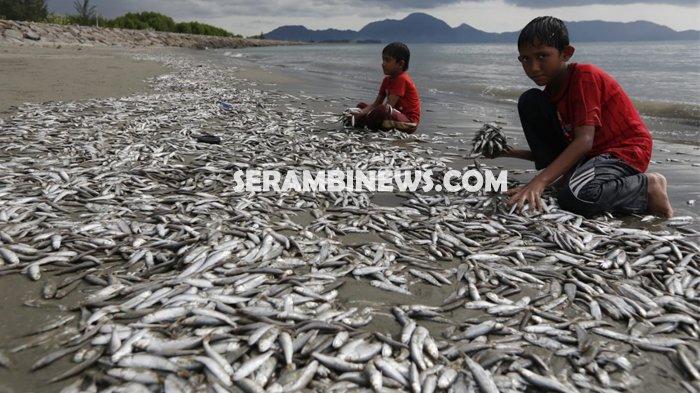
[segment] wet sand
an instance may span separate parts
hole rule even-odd
[[[0,49],[0,71],[5,76],[0,83],[0,113],[11,113],[12,107],[27,101],[40,102],[51,100],[80,100],[99,97],[121,96],[149,90],[143,79],[165,72],[165,68],[157,64],[131,60],[123,50],[64,49],[18,48],[4,48]],[[4,316],[0,320],[0,349],[5,351],[25,341],[20,335],[69,312],[59,310],[58,305],[72,306],[84,295],[85,287],[79,287],[68,297],[40,307],[28,307],[23,305],[26,300],[41,299],[41,288],[46,279],[33,283],[22,275],[0,276],[0,309]],[[700,178],[692,164],[700,164],[700,153],[698,146],[656,142],[652,169],[665,174],[669,180],[671,197],[678,215],[698,215],[698,207],[684,204],[687,199],[700,199]],[[347,280],[340,291],[339,299],[359,307],[370,306],[377,309],[377,316],[366,329],[395,333],[398,326],[388,314],[392,305],[413,302],[426,305],[440,305],[442,301],[454,288],[447,286],[439,288],[422,284],[411,285],[414,297],[380,291],[363,281]],[[69,356],[34,375],[27,371],[33,362],[48,351],[47,347],[40,347],[10,355],[14,365],[8,370],[0,369],[0,392],[53,392],[73,379],[53,385],[45,385],[45,380],[70,367]],[[298,95],[309,87],[304,80],[255,67],[236,69],[237,76],[247,79],[249,84],[261,89],[278,89]],[[647,384],[638,391],[655,392],[669,391],[667,381],[679,379],[675,369],[669,366],[667,356],[653,356],[645,366],[660,378],[647,379]],[[319,99],[302,103],[319,112],[337,112],[345,106],[346,101]],[[354,244],[383,241],[380,236],[370,233],[349,235],[341,240],[346,244]],[[509,168],[528,169],[527,162],[500,159],[488,163]],[[394,195],[379,195],[374,197],[376,203],[389,205],[400,203],[401,198]],[[445,316],[461,322],[471,317],[469,310],[460,309]],[[422,126],[422,131],[428,133],[432,130],[442,131],[438,119],[432,120],[428,119]],[[425,325],[436,335],[444,329],[439,323],[429,323]],[[459,169],[472,161],[464,159],[455,159],[451,166]],[[293,220],[305,226],[310,218],[301,214]],[[515,176],[524,180],[532,176],[532,171]],[[452,153],[456,152],[436,145],[435,150]],[[31,68],[34,76],[26,75],[26,68]],[[477,129],[481,124],[475,123],[466,127]]]
[[[13,113],[14,109],[26,102],[38,103],[52,101],[78,101],[96,98],[117,97],[152,91],[146,80],[151,77],[166,73],[169,69],[155,62],[135,60],[132,56],[138,51],[121,48],[79,48],[73,47],[53,48],[0,46],[0,112],[0,119]],[[22,336],[63,316],[74,315],[79,319],[79,313],[68,310],[92,289],[83,282],[67,296],[60,300],[43,300],[41,294],[42,286],[49,280],[60,282],[66,276],[42,278],[39,282],[33,282],[23,275],[10,274],[0,277],[0,350],[12,360],[10,369],[0,368],[0,393],[55,392],[76,379],[72,378],[51,385],[44,382],[75,365],[71,361],[72,353],[47,367],[33,373],[28,371],[36,360],[54,350],[60,349],[56,339],[49,340],[47,345],[41,345],[15,353],[10,351],[34,336],[28,338]],[[235,75],[252,87],[264,88],[281,85],[298,86],[303,82],[294,78],[254,67],[235,70]],[[198,51],[181,50],[186,53],[202,53]]]
[[[696,218],[692,228],[700,230],[700,206],[687,204],[687,200],[696,200],[700,203],[700,144],[686,141],[680,142],[655,135],[653,156],[648,172],[661,172],[669,181],[669,194],[676,216],[689,215]],[[433,306],[441,305],[446,296],[456,289],[451,286],[435,287],[416,280],[409,287],[414,296],[398,294],[380,290],[361,280],[346,280],[344,285],[339,288],[339,300],[358,308],[371,306],[375,311],[375,317],[364,330],[396,334],[400,329],[390,310],[392,306],[411,303]],[[517,120],[517,111],[515,106],[499,108],[500,115],[495,119],[475,113],[471,122],[457,122],[450,112],[442,110],[439,103],[425,103],[423,120],[418,132],[430,135],[435,132],[446,134],[463,134],[453,138],[455,144],[447,145],[427,143],[439,154],[449,154],[453,160],[449,166],[460,169],[472,164],[474,160],[463,158],[467,150],[455,150],[454,147],[469,149],[471,136],[484,122],[499,121],[515,145],[526,148],[526,143]],[[287,73],[243,61],[237,73],[242,77],[254,81],[259,88],[284,92],[300,98],[301,103],[319,113],[341,113],[343,109],[363,99],[363,97],[342,97],[343,92],[321,84],[313,80],[313,75],[305,76],[298,73]],[[631,391],[645,393],[676,392],[680,387],[678,382],[685,378],[671,363],[670,357],[654,353],[647,353],[646,363],[634,371],[645,382]],[[510,170],[509,177],[525,182],[535,175],[532,163],[522,160],[501,158],[493,160],[481,160],[480,164]],[[345,244],[388,243],[375,232],[359,234],[354,233],[338,238]],[[625,224],[632,227],[641,227],[651,230],[664,230],[663,220],[655,219],[648,222],[640,222],[639,217],[622,217]],[[483,321],[483,313],[460,308],[444,315],[454,323],[464,322],[477,316]],[[402,203],[403,198],[397,194],[377,193],[371,198],[375,204],[386,206],[395,206]],[[541,356],[548,355],[545,359],[555,371],[565,367],[566,359],[542,352]],[[438,338],[448,325],[424,320],[423,325]],[[292,218],[294,222],[306,226],[312,219],[305,213]],[[416,142],[394,141],[409,150]],[[536,290],[523,285],[523,296],[532,294],[524,293],[529,289]],[[327,129],[336,129],[337,125],[329,124]],[[626,349],[628,344],[621,344],[620,350]],[[600,341],[609,341],[601,337],[596,337]],[[610,323],[616,322],[606,317]]]
[[[43,335],[35,335],[28,337],[23,336],[67,315],[75,315],[75,320],[79,319],[79,313],[70,312],[66,309],[78,303],[84,296],[83,289],[87,287],[81,283],[79,287],[67,296],[59,301],[44,301],[41,296],[41,289],[46,280],[61,281],[64,277],[55,278],[51,277],[34,283],[21,275],[8,275],[0,278],[0,340],[0,347],[11,360],[12,364],[9,369],[0,368],[0,393],[11,392],[55,392],[68,382],[46,384],[46,380],[72,367],[71,356],[66,357],[49,366],[34,373],[27,372],[40,357],[61,348],[54,343],[59,340],[53,339],[49,340],[47,345],[41,345],[12,354],[11,349]],[[62,338],[68,338],[64,334]],[[28,306],[24,303],[33,305]]]
[[[126,96],[151,90],[145,79],[168,72],[166,67],[154,62],[136,60],[132,58],[133,50],[124,49],[86,48],[69,47],[55,48],[0,46],[0,118],[11,114],[14,108],[26,102],[75,101],[99,98]],[[58,301],[44,301],[41,297],[41,289],[46,279],[34,283],[21,275],[0,276],[0,350],[6,351],[13,365],[7,370],[0,367],[0,393],[11,392],[54,392],[71,380],[49,385],[44,381],[72,366],[69,355],[52,365],[35,373],[27,372],[32,364],[51,349],[59,349],[51,346],[40,346],[13,354],[9,353],[12,348],[27,341],[22,335],[69,314],[65,309],[77,303],[84,295],[83,291],[87,286],[82,284],[66,297]],[[49,278],[49,280],[60,281],[65,277]],[[23,304],[28,301],[36,305],[29,307]]]
[[[148,78],[166,72],[166,68],[153,62],[138,61],[128,56],[134,52],[126,49],[114,49],[71,47],[56,48],[0,46],[0,114],[7,113],[17,106],[25,102],[70,101],[98,98],[126,96],[141,91],[147,91],[148,87],[143,81]]]

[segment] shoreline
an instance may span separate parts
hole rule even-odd
[[[462,107],[457,106],[445,107],[443,102],[433,99],[423,99],[422,117],[418,132],[433,136],[438,134],[451,135],[449,144],[437,144],[432,146],[442,154],[458,154],[462,157],[453,157],[455,166],[461,168],[472,162],[463,158],[471,147],[471,137],[484,123],[496,121],[503,127],[506,134],[514,145],[521,148],[528,148],[519,123],[516,103],[509,103],[480,97],[473,100],[465,100]],[[700,177],[695,174],[700,166],[700,143],[696,139],[678,138],[671,134],[657,135],[652,131],[654,142],[653,152],[648,172],[659,172],[667,178],[670,198],[677,215],[689,215],[700,218]],[[221,52],[217,56],[209,57],[220,61],[221,56],[235,66],[251,70],[262,70],[263,75],[283,75],[283,82],[279,82],[273,78],[269,78],[267,88],[289,94],[298,94],[302,90],[301,96],[314,97],[308,102],[319,111],[329,111],[340,114],[345,108],[359,102],[368,100],[373,93],[374,85],[359,93],[355,90],[346,91],[332,79],[321,79],[322,75],[301,72],[267,65],[242,57],[230,57]],[[512,170],[514,178],[522,182],[528,181],[534,172],[532,162],[515,159],[500,158],[493,160],[484,160],[483,164],[498,166]],[[658,119],[646,118],[647,126],[651,129],[657,127]],[[483,107],[488,107],[490,114],[484,113]],[[698,201],[693,206],[687,203],[691,200]],[[697,222],[693,228],[700,229],[700,222]]]
[[[512,45],[452,45],[415,44],[412,48],[411,74],[420,91],[424,103],[433,103],[434,117],[450,119],[443,112],[449,111],[454,113],[453,119],[466,123],[471,121],[470,115],[489,120],[504,112],[491,109],[496,107],[513,108],[522,92],[534,87],[518,68],[506,60],[513,50]],[[334,90],[336,96],[350,95],[364,101],[373,98],[372,94],[381,79],[381,73],[372,54],[381,52],[381,45],[353,45],[349,47],[316,45],[304,48],[255,48],[238,50],[231,57],[251,60],[263,66],[286,73],[295,73],[308,76],[310,86],[321,80],[325,89],[319,89],[322,95]],[[613,47],[609,44],[596,44],[589,47],[582,46],[581,62],[601,61],[626,89],[655,138],[698,144],[697,126],[700,122],[700,107],[695,99],[687,95],[688,89],[698,84],[688,81],[675,97],[665,80],[678,77],[681,70],[670,70],[667,76],[663,70],[653,70],[663,82],[655,92],[650,91],[648,79],[634,77],[640,72],[638,64],[630,65],[626,62],[614,65],[610,56]],[[486,61],[494,66],[480,74],[475,65]],[[643,54],[657,48],[639,44],[636,50]],[[508,121],[517,128],[520,122],[507,110]],[[684,53],[698,47],[696,43],[676,49]],[[451,128],[461,128],[455,122],[437,124]],[[438,57],[433,69],[431,65],[433,55]],[[343,62],[344,53],[349,57],[347,63]],[[451,72],[455,75],[453,79],[449,78]]]
[[[0,228],[20,243],[27,243],[55,254],[52,243],[36,238],[56,230],[63,236],[61,251],[90,251],[99,263],[89,258],[43,265],[39,282],[32,281],[20,271],[37,259],[24,257],[15,274],[0,277],[1,296],[16,321],[0,333],[8,339],[1,350],[26,342],[18,337],[28,325],[20,294],[34,300],[33,328],[67,313],[47,314],[57,304],[72,306],[114,281],[128,289],[86,306],[86,314],[66,326],[75,329],[102,322],[116,331],[163,307],[160,303],[139,313],[117,308],[143,284],[182,286],[190,296],[207,292],[216,280],[235,277],[237,284],[228,286],[238,296],[253,296],[246,302],[250,307],[285,306],[277,290],[292,300],[292,311],[319,319],[330,315],[333,328],[356,325],[360,332],[391,332],[397,339],[402,329],[391,313],[399,306],[445,353],[453,345],[446,328],[456,322],[461,328],[475,327],[486,320],[499,320],[505,327],[472,342],[490,344],[489,350],[470,350],[469,355],[484,363],[497,347],[512,351],[489,372],[501,385],[511,382],[500,362],[519,357],[520,351],[534,352],[556,371],[571,370],[563,357],[554,355],[548,334],[530,333],[527,341],[517,330],[521,324],[547,323],[547,318],[574,318],[573,312],[588,318],[585,285],[567,301],[558,275],[588,282],[589,275],[601,274],[616,283],[632,279],[616,269],[604,270],[596,265],[574,268],[564,261],[542,262],[533,244],[554,242],[535,239],[563,227],[588,233],[602,243],[621,237],[648,247],[647,231],[673,231],[660,221],[631,236],[614,219],[586,220],[583,226],[573,217],[517,217],[501,212],[498,198],[466,195],[422,196],[423,201],[373,195],[371,201],[327,194],[304,197],[236,194],[229,190],[227,172],[243,165],[306,167],[326,160],[328,165],[371,164],[377,161],[440,168],[468,166],[469,161],[446,155],[441,146],[455,145],[460,138],[435,135],[368,134],[342,130],[330,120],[338,103],[299,94],[295,79],[258,69],[216,67],[197,57],[197,52],[164,52],[136,54],[138,61],[160,61],[168,73],[136,88],[136,93],[123,97],[25,105],[3,119],[16,134],[3,135],[9,194],[0,196],[0,208],[13,210]],[[678,390],[684,377],[669,358],[590,333],[592,340],[609,352],[615,350],[637,367],[626,378],[655,376],[637,391],[655,392]],[[26,369],[48,350],[59,349],[54,338],[50,346],[10,355],[15,364],[9,371],[0,368],[0,380],[21,391],[56,389],[41,382],[71,367],[70,357],[32,375]],[[445,297],[467,284],[458,275],[463,266],[483,298],[503,305],[522,304],[549,310],[530,316],[495,316],[460,305],[451,311],[441,310]],[[184,268],[181,257],[192,252],[191,246],[234,247],[235,255],[189,282],[176,277]],[[219,345],[233,338],[237,348],[248,345],[248,333],[277,313],[249,320],[236,303],[215,308],[232,314],[243,333],[232,334],[225,328],[212,338]],[[459,257],[444,260],[435,256],[454,252],[439,234],[453,232],[480,241],[481,245],[466,247],[472,255],[498,255],[499,263]],[[64,282],[67,276],[79,284],[65,300],[41,300],[41,285]],[[456,369],[466,386],[471,375],[462,355],[450,362],[431,358],[438,366]],[[391,293],[368,284],[381,278],[411,290],[413,295]],[[173,334],[193,334],[193,328],[168,319],[155,326],[153,334],[179,326]],[[223,136],[222,146],[197,144],[191,137],[205,131]],[[276,259],[256,260],[268,240],[280,254]],[[571,351],[577,338],[562,325],[560,344]],[[198,365],[189,365],[195,383],[213,382]],[[421,277],[430,272],[451,282],[438,287]],[[389,357],[403,364],[413,358],[396,347]],[[312,358],[295,355],[293,360],[300,371],[313,364]],[[89,265],[90,278],[71,272],[77,262]],[[331,338],[321,328],[310,342],[321,346]],[[294,333],[292,326],[314,327],[302,319],[291,325],[280,316],[280,324]],[[504,253],[508,247],[523,247],[525,265],[513,254]],[[540,286],[520,282],[529,274],[547,282]],[[379,268],[388,274],[363,275],[356,269]],[[283,356],[276,356],[275,379],[283,373]],[[611,328],[625,332],[624,323],[605,317]],[[95,367],[103,371],[112,368],[107,354]],[[230,111],[220,110],[216,100],[225,99],[234,106]],[[294,239],[299,250],[269,239]],[[634,261],[642,251],[621,243]],[[574,251],[555,247],[565,261]],[[28,173],[37,177],[38,186],[25,182]],[[405,202],[420,214],[397,208]],[[34,218],[24,210],[37,213],[39,222],[29,225]],[[595,378],[582,372],[588,383],[596,383]],[[320,390],[325,386],[323,379],[313,381]],[[634,328],[646,334],[646,326],[639,324]],[[672,243],[690,255],[686,245]],[[499,234],[498,225],[509,227]],[[489,166],[506,162],[482,162]]]

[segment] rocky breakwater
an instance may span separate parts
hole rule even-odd
[[[294,43],[282,41],[209,36],[163,32],[109,28],[101,28],[92,26],[62,25],[4,20],[0,20],[0,43],[44,45],[75,45],[98,46],[149,47],[162,47],[166,46],[204,49],[205,48],[235,48],[256,46],[287,45]]]

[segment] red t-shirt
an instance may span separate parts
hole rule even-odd
[[[645,172],[650,161],[652,150],[652,137],[631,100],[616,80],[595,65],[573,63],[568,66],[569,78],[567,86],[554,98],[546,87],[544,91],[550,95],[550,100],[557,108],[560,122],[568,139],[573,140],[573,130],[580,126],[595,126],[595,133],[592,148],[586,156],[590,158],[605,153],[613,155],[641,172]]]
[[[415,123],[419,123],[421,108],[419,95],[416,87],[413,81],[407,72],[402,72],[395,77],[387,76],[385,77],[379,89],[379,94],[384,96],[395,95],[400,98],[394,107]]]

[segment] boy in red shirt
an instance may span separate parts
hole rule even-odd
[[[407,46],[402,43],[397,42],[387,45],[382,51],[382,69],[386,76],[381,85],[375,101],[371,104],[362,103],[358,104],[359,112],[355,114],[355,126],[386,130],[395,129],[409,133],[414,133],[420,120],[420,98],[416,86],[407,71],[409,66],[410,52]]]
[[[588,64],[566,64],[575,52],[569,43],[568,32],[563,22],[555,17],[538,17],[526,25],[521,32],[518,41],[519,59],[527,76],[539,86],[545,86],[545,90],[531,89],[521,95],[518,104],[519,116],[530,150],[509,150],[502,155],[534,161],[537,169],[542,171],[525,186],[509,190],[511,204],[517,204],[521,209],[526,202],[537,210],[541,208],[541,195],[546,187],[561,178],[556,187],[558,201],[562,208],[587,216],[608,212],[631,213],[649,213],[668,218],[673,215],[666,188],[666,179],[659,173],[645,173],[652,153],[652,138],[629,97],[612,77],[596,66]]]

